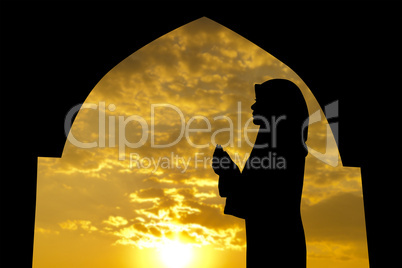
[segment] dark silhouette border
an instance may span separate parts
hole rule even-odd
[[[398,196],[402,193],[396,185],[398,178],[396,167],[397,147],[400,142],[396,139],[399,92],[397,52],[400,48],[399,28],[400,20],[396,5],[373,3],[336,7],[333,2],[318,8],[313,4],[235,4],[222,8],[214,4],[192,3],[189,7],[186,3],[120,6],[109,3],[25,3],[1,1],[1,99],[2,107],[1,132],[1,215],[2,267],[31,267],[35,208],[37,156],[60,157],[65,141],[63,126],[64,116],[70,107],[83,101],[99,80],[116,64],[135,51],[160,36],[199,17],[206,16],[227,27],[253,42],[286,64],[298,74],[310,88],[321,105],[339,100],[340,109],[339,124],[339,147],[344,166],[362,166],[363,189],[368,237],[370,267],[394,267],[399,261],[399,248],[393,244],[400,239]],[[300,45],[294,45],[295,39]]]

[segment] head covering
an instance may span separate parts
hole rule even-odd
[[[279,122],[275,128],[270,131],[275,133],[277,140],[281,143],[279,147],[289,147],[294,149],[299,147],[303,152],[306,152],[305,147],[301,142],[307,140],[309,114],[305,100],[299,88],[291,81],[284,79],[272,79],[260,84],[256,84],[255,87],[257,114],[264,117],[273,124]],[[257,137],[256,144],[265,144],[266,136],[265,138],[262,132]],[[266,135],[274,135],[271,133],[266,133]]]
[[[256,101],[264,108],[260,109],[268,114],[275,115],[283,115],[292,116],[291,120],[296,120],[296,118],[303,121],[308,118],[308,112],[306,103],[302,94],[299,88],[292,82],[288,80],[284,79],[272,79],[260,84],[255,84],[255,89]]]

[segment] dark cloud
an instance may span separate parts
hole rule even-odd
[[[141,198],[145,198],[160,197],[160,198],[165,196],[163,189],[159,188],[149,188],[147,189],[142,189],[138,191],[137,195]]]

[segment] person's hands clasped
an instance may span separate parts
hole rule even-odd
[[[241,172],[240,171],[238,167],[233,161],[230,157],[228,153],[224,151],[222,147],[219,145],[217,145],[214,152],[212,162],[212,167],[215,173],[220,176],[223,175],[237,175]]]

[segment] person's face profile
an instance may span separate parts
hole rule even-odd
[[[256,125],[261,125],[263,121],[262,121],[261,117],[263,116],[261,109],[261,103],[256,100],[255,99],[255,103],[251,106],[253,118],[253,123]]]

